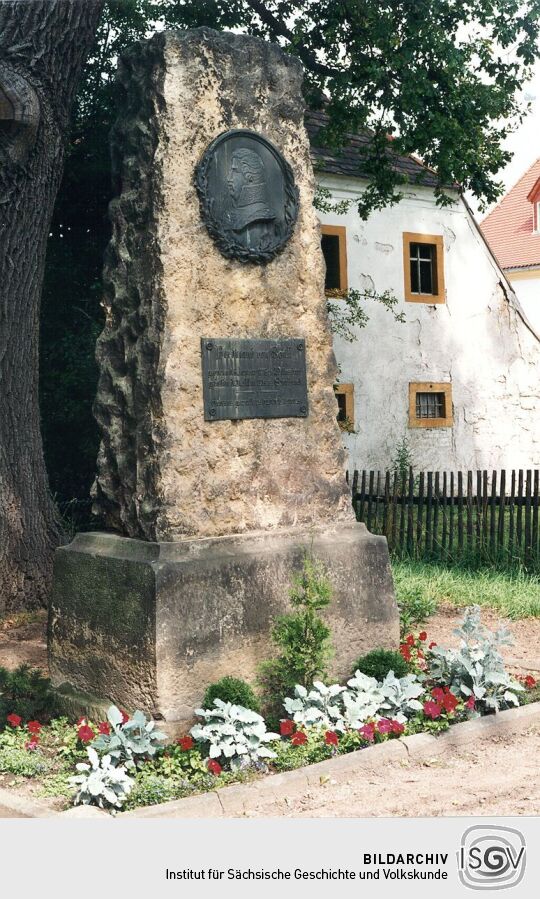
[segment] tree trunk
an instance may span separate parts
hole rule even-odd
[[[61,177],[71,109],[83,62],[92,44],[103,0],[3,0],[0,4],[0,612],[30,608],[46,603],[50,582],[54,549],[61,539],[61,530],[49,491],[42,450],[38,394],[39,308],[48,234],[55,200]]]

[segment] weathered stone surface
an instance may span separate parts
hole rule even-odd
[[[107,321],[97,349],[101,373],[95,409],[103,434],[94,498],[108,526],[132,537],[173,541],[192,536],[204,537],[351,520],[350,501],[344,478],[345,462],[332,387],[336,370],[326,312],[323,265],[318,223],[312,203],[314,186],[308,140],[304,130],[300,64],[275,45],[247,37],[201,29],[189,32],[161,33],[130,51],[120,65],[121,113],[113,141],[116,177],[121,191],[111,208],[113,231],[106,270]],[[214,138],[231,128],[248,128],[271,140],[291,166],[299,193],[299,215],[292,238],[274,261],[257,265],[226,259],[219,251],[203,223],[194,181],[195,167]],[[200,337],[306,338],[309,400],[309,418],[204,422]]]
[[[333,387],[336,371],[327,316],[319,229],[313,206],[313,177],[303,119],[300,65],[276,46],[255,39],[203,30],[159,35],[135,47],[120,66],[121,114],[113,139],[116,175],[122,190],[111,208],[113,232],[106,268],[107,323],[98,345],[100,380],[95,409],[103,436],[94,498],[108,526],[127,535],[83,534],[57,552],[49,624],[49,662],[54,684],[62,686],[66,708],[99,709],[105,699],[131,710],[140,708],[163,720],[170,735],[189,724],[207,685],[225,674],[253,678],[261,660],[270,656],[271,619],[287,610],[292,572],[300,570],[305,547],[325,563],[335,594],[327,616],[335,649],[332,676],[346,679],[358,654],[378,646],[395,647],[400,636],[386,541],[353,520]],[[240,128],[260,133],[273,143],[291,167],[299,194],[298,218],[293,233],[270,262],[226,258],[201,219],[194,173],[210,142],[227,130]],[[293,418],[204,420],[201,338],[217,343],[225,338],[286,340],[293,337],[307,364],[307,404]],[[260,165],[252,163],[258,182],[246,193],[256,235],[276,219],[276,199],[261,188]],[[238,225],[240,203],[222,219]]]
[[[54,587],[50,610],[49,643],[51,675],[55,684],[70,683],[73,689],[106,698],[130,709],[141,708],[181,727],[190,722],[208,684],[230,673],[252,678],[260,661],[272,654],[269,639],[272,617],[287,610],[291,572],[300,570],[304,548],[309,547],[326,564],[334,589],[334,599],[325,617],[331,628],[335,652],[331,675],[343,681],[359,654],[377,646],[395,647],[400,633],[385,539],[369,534],[361,523],[345,526],[190,540],[173,543],[151,543],[105,534],[79,534],[69,546],[60,548],[56,553]]]

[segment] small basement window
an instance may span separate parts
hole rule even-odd
[[[424,419],[445,418],[445,393],[429,393],[417,392],[416,397],[416,417]]]
[[[453,427],[453,417],[451,384],[444,383],[416,382],[409,385],[409,427],[422,427],[426,428],[445,427]]]
[[[321,225],[321,246],[326,265],[325,290],[327,294],[333,296],[344,295],[348,290],[346,240],[346,227],[340,226]]]
[[[336,384],[334,388],[338,406],[337,415],[336,417],[341,430],[349,432],[354,432],[354,384]]]
[[[403,237],[405,289],[405,300],[412,302],[445,303],[443,247],[443,240],[441,236],[405,233]]]

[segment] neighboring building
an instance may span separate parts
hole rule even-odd
[[[481,229],[498,261],[510,282],[527,316],[537,331],[540,331],[540,157],[525,173],[481,224]]]
[[[435,175],[412,158],[396,160],[396,165],[411,178],[400,204],[371,213],[368,221],[361,221],[354,202],[365,188],[358,151],[359,137],[338,156],[313,144],[322,117],[312,116],[309,122],[317,182],[330,191],[334,201],[354,200],[346,214],[320,213],[323,249],[327,263],[327,290],[334,295],[348,288],[390,290],[397,298],[406,323],[395,322],[392,314],[375,301],[367,301],[368,324],[358,329],[354,343],[335,337],[335,351],[340,370],[338,405],[351,467],[383,469],[392,464],[398,444],[407,436],[417,469],[466,470],[540,466],[540,341],[523,318],[512,290],[493,256],[462,197],[455,191],[455,203],[449,207],[437,207],[433,191]]]

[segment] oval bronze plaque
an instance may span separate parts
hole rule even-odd
[[[210,234],[224,256],[244,262],[263,263],[270,261],[285,247],[293,232],[298,213],[298,192],[291,167],[276,148],[262,136],[249,130],[231,130],[221,135],[210,144],[196,170],[196,185],[200,200],[202,217]]]

